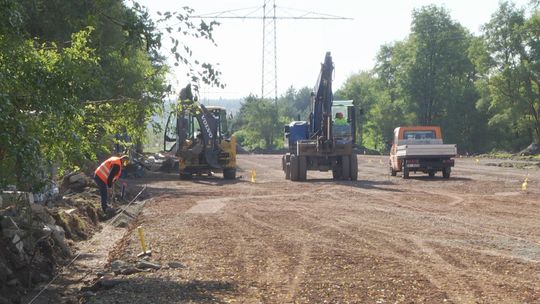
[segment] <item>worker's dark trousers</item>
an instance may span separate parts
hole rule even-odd
[[[101,202],[102,210],[105,211],[106,211],[107,207],[107,203],[108,193],[107,185],[96,175],[94,175],[94,179],[99,189],[101,198]]]

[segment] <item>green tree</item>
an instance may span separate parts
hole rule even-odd
[[[252,149],[259,148],[271,149],[282,144],[282,137],[283,125],[287,122],[287,118],[278,115],[277,105],[272,101],[265,99],[261,99],[255,96],[251,95],[246,98],[239,111],[238,117],[240,128],[240,133],[236,133],[238,139],[240,144]]]
[[[485,47],[476,52],[476,57],[481,59],[476,61],[479,70],[483,71],[482,78],[477,84],[483,94],[479,107],[485,110],[490,114],[489,125],[500,132],[502,137],[510,144],[501,148],[519,149],[532,142],[540,143],[540,44],[538,38],[538,30],[540,26],[540,13],[534,10],[529,18],[525,16],[525,11],[508,2],[503,2],[487,24],[483,28],[485,40]]]
[[[201,81],[220,86],[219,73],[212,65],[194,59],[190,48],[172,33],[182,36],[213,41],[212,32],[215,22],[195,25],[188,18],[193,11],[187,7],[178,12],[165,12],[160,20],[153,22],[145,8],[134,2],[130,8],[120,0],[85,1],[45,0],[1,0],[0,6],[0,130],[0,185],[15,183],[24,189],[35,188],[46,173],[38,170],[44,162],[46,167],[56,162],[64,169],[79,167],[96,160],[98,155],[109,153],[115,133],[126,133],[137,143],[144,139],[147,124],[152,114],[161,110],[163,97],[171,90],[165,80],[168,70],[162,55],[162,37],[170,36],[173,46],[169,51],[185,69],[193,82]],[[159,30],[157,24],[175,23],[175,28],[166,27],[167,35]]]
[[[32,41],[18,41],[10,37],[0,36],[0,48],[3,52],[0,58],[0,69],[3,75],[0,79],[0,130],[0,162],[1,170],[0,183],[15,182],[23,188],[30,189],[36,177],[44,173],[39,171],[41,163],[45,160],[54,160],[73,151],[75,157],[86,153],[79,129],[81,123],[79,94],[86,89],[90,76],[87,71],[92,71],[97,65],[97,59],[87,44],[91,29],[73,35],[71,46],[59,52],[54,46],[50,48],[43,46],[36,48]],[[16,175],[16,180],[10,179],[11,174]]]
[[[378,111],[393,111],[402,117],[398,122],[426,125],[441,125],[447,141],[457,143],[460,151],[471,151],[483,146],[481,142],[485,137],[485,117],[474,107],[478,96],[474,83],[477,76],[474,64],[468,56],[473,37],[458,23],[453,21],[445,9],[431,5],[413,11],[413,20],[409,37],[403,41],[381,47],[378,55],[375,71],[381,88],[384,92],[377,100]]]
[[[403,99],[398,99],[390,79],[377,77],[375,72],[363,71],[349,77],[344,84],[336,93],[336,98],[353,100],[358,113],[364,113],[361,115],[357,115],[358,137],[358,144],[362,146],[382,152],[386,151],[389,143],[392,139],[393,129],[397,126],[405,124],[404,106]],[[383,51],[390,51],[390,48],[384,46]],[[393,77],[394,73],[388,73]]]
[[[307,87],[304,87],[298,90],[291,86],[287,90],[285,94],[278,99],[278,106],[282,115],[288,117],[292,120],[307,120],[310,110],[310,106],[311,94],[313,90]]]
[[[413,18],[410,41],[413,45],[414,56],[408,70],[407,89],[409,100],[414,107],[414,111],[418,114],[419,123],[428,125],[441,122],[442,118],[453,114],[448,111],[450,105],[464,99],[464,94],[460,91],[467,81],[472,82],[470,78],[474,67],[467,56],[468,45],[471,37],[462,26],[452,20],[444,8],[433,6],[427,6],[413,12]]]

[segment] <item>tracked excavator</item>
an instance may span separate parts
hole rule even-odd
[[[355,109],[352,101],[333,101],[332,80],[334,66],[331,53],[327,51],[324,61],[321,65],[321,70],[314,89],[311,95],[310,108],[310,113],[307,121],[294,121],[285,126],[284,133],[285,148],[289,150],[282,158],[282,166],[286,179],[293,181],[305,181],[307,177],[307,170],[332,171],[333,180],[357,180],[358,174],[357,156],[353,149],[355,141],[356,128]]]
[[[230,136],[227,129],[227,114],[225,108],[216,106],[205,106],[197,101],[191,90],[191,84],[181,90],[180,97],[176,109],[170,113],[165,129],[165,142],[175,142],[171,149],[178,158],[180,179],[191,179],[193,175],[212,175],[217,172],[223,174],[224,179],[236,179],[236,140],[234,136]]]

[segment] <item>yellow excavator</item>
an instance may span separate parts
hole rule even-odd
[[[192,93],[190,85],[180,91],[180,98],[176,108],[169,116],[165,129],[165,142],[175,142],[171,150],[178,158],[180,179],[191,179],[193,175],[212,175],[217,172],[223,174],[224,179],[232,180],[236,178],[236,138],[230,135],[227,128],[227,114],[225,108],[216,106],[205,106],[199,103]]]

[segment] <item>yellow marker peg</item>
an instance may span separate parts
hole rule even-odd
[[[478,165],[480,161],[479,158],[476,158],[475,160]]]
[[[521,190],[524,191],[526,191],[528,186],[528,173],[527,176],[526,176],[524,181],[521,186]]]
[[[251,172],[251,182],[254,183],[255,183],[256,173],[255,169],[252,169]]]
[[[150,255],[152,251],[148,251],[147,248],[144,237],[144,232],[142,226],[138,226],[137,229],[140,242],[141,246],[143,251],[138,255],[139,257],[145,255]]]

